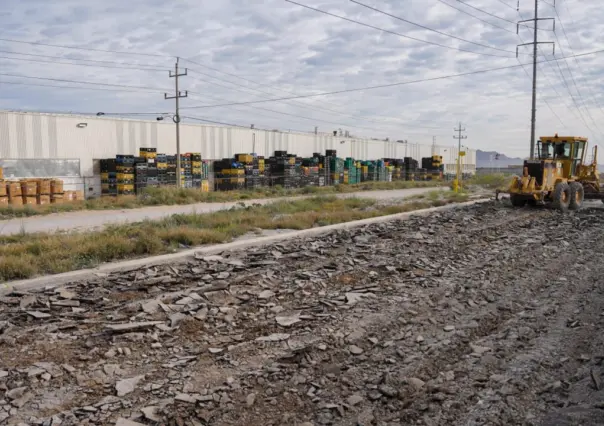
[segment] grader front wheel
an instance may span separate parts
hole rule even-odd
[[[582,184],[578,182],[572,182],[570,185],[570,201],[569,206],[570,210],[578,210],[582,207],[584,199],[584,189]]]
[[[526,198],[520,196],[516,194],[510,194],[510,199],[512,206],[517,207],[523,207],[525,206],[527,202]]]
[[[566,211],[569,209],[571,198],[571,190],[570,186],[566,183],[560,183],[555,186],[553,197],[553,207],[557,209],[562,211]]]

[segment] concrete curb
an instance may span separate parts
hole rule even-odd
[[[145,267],[149,267],[167,264],[193,257],[196,253],[207,255],[217,254],[226,251],[234,251],[252,247],[267,245],[285,240],[322,235],[329,232],[396,220],[404,220],[414,216],[424,216],[429,214],[491,201],[491,199],[480,199],[467,202],[448,205],[378,217],[314,228],[277,235],[256,238],[209,246],[204,246],[186,250],[175,253],[100,265],[98,268],[81,270],[0,284],[0,297],[14,290],[23,291],[58,287],[72,282],[95,278],[107,274],[117,272],[125,272]]]

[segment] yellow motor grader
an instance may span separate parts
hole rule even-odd
[[[540,137],[537,146],[537,158],[524,161],[523,176],[514,176],[507,191],[509,193],[511,202],[514,207],[521,207],[526,205],[551,204],[556,208],[563,211],[580,209],[585,199],[600,199],[604,201],[604,194],[601,190],[597,162],[597,146],[593,148],[591,161],[587,165],[586,156],[588,142],[586,138],[571,136],[544,136]],[[499,199],[500,190],[495,198]]]

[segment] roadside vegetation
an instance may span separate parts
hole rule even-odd
[[[507,188],[512,178],[512,175],[500,173],[495,174],[491,174],[481,175],[477,174],[470,179],[466,181],[466,184],[479,186],[493,190],[500,189],[502,190]]]
[[[172,205],[182,205],[200,203],[207,203],[230,202],[247,200],[310,195],[322,195],[368,191],[435,187],[447,185],[445,182],[416,181],[396,181],[392,182],[367,182],[350,185],[346,184],[322,187],[308,187],[293,189],[285,189],[279,186],[237,191],[220,191],[202,192],[198,189],[154,188],[148,188],[143,195],[137,196],[106,197],[62,204],[54,204],[38,206],[26,206],[20,207],[4,206],[0,207],[0,220],[18,217],[25,217],[55,213],[85,210],[96,210],[129,209],[149,206]]]
[[[353,198],[339,199],[333,195],[277,202],[262,206],[238,207],[223,211],[205,214],[174,215],[163,220],[111,226],[97,232],[38,234],[22,234],[4,237],[0,237],[0,281],[28,278],[40,275],[60,273],[80,269],[94,267],[107,262],[174,252],[182,249],[209,244],[224,243],[251,232],[259,234],[264,230],[287,229],[297,230],[434,207],[468,200],[468,194],[457,194],[441,191],[405,199],[399,204],[381,204],[376,200]]]

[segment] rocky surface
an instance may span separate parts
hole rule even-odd
[[[552,425],[601,424],[604,417],[604,314],[604,266],[599,262],[604,245],[604,211],[589,209],[567,216],[548,210],[513,210],[497,204],[487,204],[406,221],[373,225],[305,240],[190,260],[181,264],[107,276],[61,288],[29,293],[16,292],[0,298],[0,425],[311,425]]]

